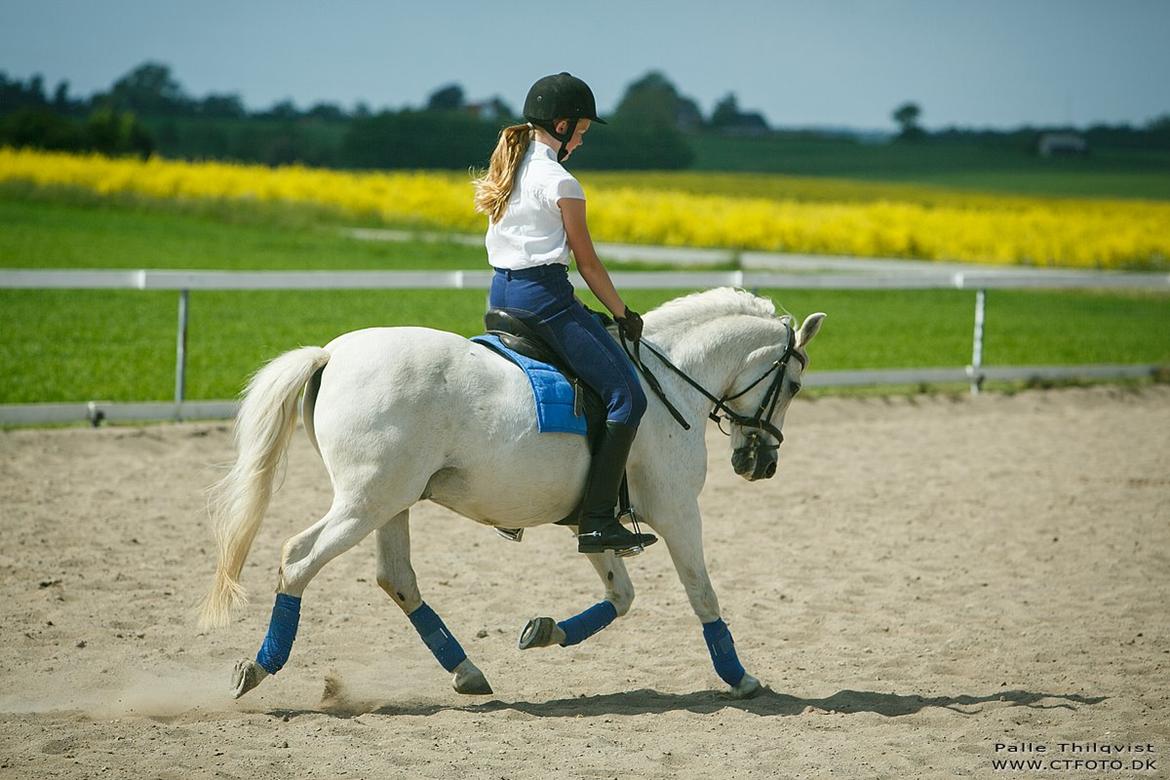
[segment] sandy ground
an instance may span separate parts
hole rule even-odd
[[[374,585],[372,542],[331,563],[306,593],[300,634],[286,670],[237,703],[226,692],[233,660],[254,653],[267,624],[279,544],[322,514],[329,501],[328,482],[310,446],[298,433],[286,477],[244,573],[253,600],[229,629],[204,635],[194,627],[194,607],[213,570],[201,492],[231,455],[228,427],[219,424],[0,432],[0,777],[688,778],[1020,776],[1170,776],[1170,386],[1135,390],[1101,388],[1030,392],[1010,397],[798,400],[789,414],[779,477],[751,485],[733,475],[723,437],[711,431],[712,460],[703,499],[708,565],[746,667],[770,686],[751,701],[730,700],[710,666],[700,630],[661,544],[630,563],[638,594],[632,613],[580,647],[517,651],[515,636],[531,614],[565,617],[598,600],[600,584],[563,529],[537,528],[518,546],[436,506],[422,505],[414,515],[414,558],[421,588],[496,688],[491,697],[461,697],[398,610]],[[1126,768],[996,772],[992,761],[1001,758],[1120,760]],[[1071,744],[1152,746],[1153,753],[1071,753]],[[1044,745],[1048,753],[1010,754],[995,743]],[[1156,760],[1158,769],[1132,770],[1132,760]]]

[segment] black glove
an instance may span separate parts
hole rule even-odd
[[[643,329],[643,321],[639,314],[631,309],[627,305],[623,316],[619,317],[614,317],[623,336],[636,344],[640,340]]]

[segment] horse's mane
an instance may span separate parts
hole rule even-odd
[[[671,300],[652,310],[647,316],[653,316],[655,331],[665,331],[677,326],[709,321],[718,318],[733,315],[744,315],[770,319],[776,316],[776,305],[769,299],[755,295],[747,291],[730,287],[722,287],[691,294]]]

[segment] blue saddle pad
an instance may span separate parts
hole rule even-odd
[[[535,402],[538,427],[539,432],[557,432],[587,435],[587,422],[585,416],[574,414],[574,389],[562,373],[553,366],[518,353],[510,349],[494,334],[484,334],[470,338],[474,342],[479,343],[509,359],[524,371],[531,385]]]

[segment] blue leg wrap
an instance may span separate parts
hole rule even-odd
[[[256,657],[256,662],[270,674],[274,674],[280,670],[287,661],[296,635],[299,623],[301,598],[279,593],[277,593],[267,635]]]
[[[468,656],[437,614],[424,601],[419,607],[408,615],[410,620],[425,643],[446,671],[451,672]]]
[[[564,632],[566,637],[560,646],[569,646],[577,644],[587,639],[607,626],[617,617],[616,607],[610,601],[602,601],[579,614],[557,624]]]
[[[738,658],[730,631],[722,619],[703,624],[703,633],[716,671],[720,678],[729,685],[735,686],[742,680],[746,673]]]

